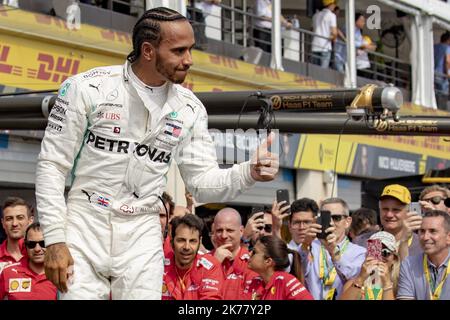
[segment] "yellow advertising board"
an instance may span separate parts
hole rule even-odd
[[[74,31],[68,30],[64,21],[55,17],[19,10],[12,10],[0,5],[0,86],[32,90],[57,89],[62,81],[72,75],[98,66],[118,64],[122,64],[131,49],[131,34],[83,24],[80,30]],[[428,165],[427,158],[450,159],[450,143],[439,137],[416,137],[375,135],[371,136],[341,136],[339,151],[337,147],[338,135],[301,135],[297,143],[292,167],[319,170],[332,170],[337,156],[337,172],[358,175],[366,175],[366,163],[356,163],[355,159],[364,159],[367,155],[378,156],[378,165],[383,168],[391,167],[424,173]],[[280,71],[230,58],[194,50],[193,55],[194,65],[184,84],[194,92],[217,91],[231,91],[277,89],[322,89],[335,87],[335,85],[315,80],[306,76]],[[402,107],[400,114],[442,115],[449,116],[447,112],[423,108],[406,102]],[[387,153],[383,153],[385,149],[407,154],[414,154],[414,160]],[[371,148],[368,152],[365,147]],[[414,166],[411,161],[416,161]]]

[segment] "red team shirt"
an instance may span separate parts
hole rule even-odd
[[[250,296],[252,300],[314,300],[312,296],[309,292],[295,276],[283,271],[275,271],[269,282],[265,285],[260,277],[253,278],[246,286],[243,293],[246,297]]]
[[[191,269],[187,270],[180,270],[176,267],[174,259],[174,253],[172,252],[165,257],[165,267],[163,280],[162,295],[162,300],[220,300],[224,297],[222,295],[223,273],[219,261],[214,257],[208,254],[198,254],[193,263]]]
[[[10,264],[16,263],[19,262],[23,264],[23,265],[27,265],[27,253],[23,238],[19,240],[19,244],[20,250],[22,254],[22,258],[18,261],[14,258],[10,254],[7,249],[7,240],[4,241],[0,246],[0,272],[5,267]]]
[[[6,299],[9,300],[57,300],[57,288],[46,278],[45,274],[38,275],[27,267],[18,263],[15,264],[11,264],[5,267],[0,275],[0,300]]]
[[[224,300],[248,300],[252,297],[247,295],[247,296],[243,294],[247,282],[250,282],[253,278],[258,277],[258,274],[248,268],[248,262],[250,258],[249,252],[247,248],[241,246],[240,250],[233,261],[226,259],[223,261],[222,266],[225,278],[223,286],[223,290]],[[214,256],[215,249],[210,253]]]

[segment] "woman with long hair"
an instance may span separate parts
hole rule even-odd
[[[304,286],[303,284],[304,279],[301,266],[301,262],[299,254],[295,251],[288,249],[286,243],[276,236],[271,235],[263,236],[258,239],[251,253],[249,264],[249,268],[257,273],[260,276],[255,278],[245,287],[244,294],[251,295],[252,300],[313,300],[312,296]],[[291,268],[291,273],[284,271],[290,264],[288,254],[293,254],[293,264]]]
[[[400,266],[400,260],[397,243],[393,235],[383,230],[372,235],[369,240],[380,240],[382,245],[381,254],[382,259],[381,261],[368,254],[362,266],[359,274],[356,278],[348,280],[344,286],[340,300],[395,300],[397,289]]]

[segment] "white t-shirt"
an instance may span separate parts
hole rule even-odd
[[[195,1],[194,6],[196,8],[202,11],[202,12],[204,16],[205,17],[212,13],[214,5],[215,6],[217,6],[213,3],[211,3],[204,1]]]
[[[151,126],[151,128],[155,128],[161,114],[162,109],[164,105],[167,100],[168,92],[168,84],[166,81],[162,86],[156,87],[152,87],[147,85],[140,80],[134,73],[130,65],[128,70],[130,75],[131,81],[141,99],[142,99],[145,106],[149,112],[149,118],[148,122]]]
[[[271,0],[256,0],[255,7],[255,15],[258,17],[267,17],[272,18],[272,7]],[[255,25],[258,27],[262,28],[271,29],[272,27],[272,22],[256,18],[255,19]]]
[[[336,16],[332,11],[326,8],[321,11],[316,13],[313,17],[313,32],[318,35],[328,38],[332,37],[331,36],[331,28],[337,28],[337,20]],[[330,40],[319,37],[314,36],[312,43],[312,52],[326,52],[332,50],[332,45]]]

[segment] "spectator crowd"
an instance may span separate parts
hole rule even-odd
[[[194,199],[186,192],[187,207],[176,205],[169,194],[164,193],[162,198],[166,208],[160,212],[161,234],[165,259],[162,293],[162,300],[393,300],[397,299],[450,300],[450,249],[450,200],[450,189],[436,185],[426,187],[419,196],[420,212],[411,211],[411,193],[405,186],[394,184],[385,187],[379,197],[379,217],[375,210],[363,208],[351,212],[345,200],[340,198],[328,198],[318,202],[308,198],[301,198],[289,204],[274,201],[271,208],[267,207],[248,216],[231,207],[224,207],[214,214],[210,222],[205,216],[195,214]],[[46,278],[44,268],[45,242],[39,223],[34,220],[33,210],[22,198],[9,197],[2,206],[2,225],[7,237],[0,247],[0,298],[15,300],[34,299],[57,300],[57,288]],[[326,214],[330,215],[329,226],[324,223]],[[206,248],[205,243],[212,243],[212,251]]]

